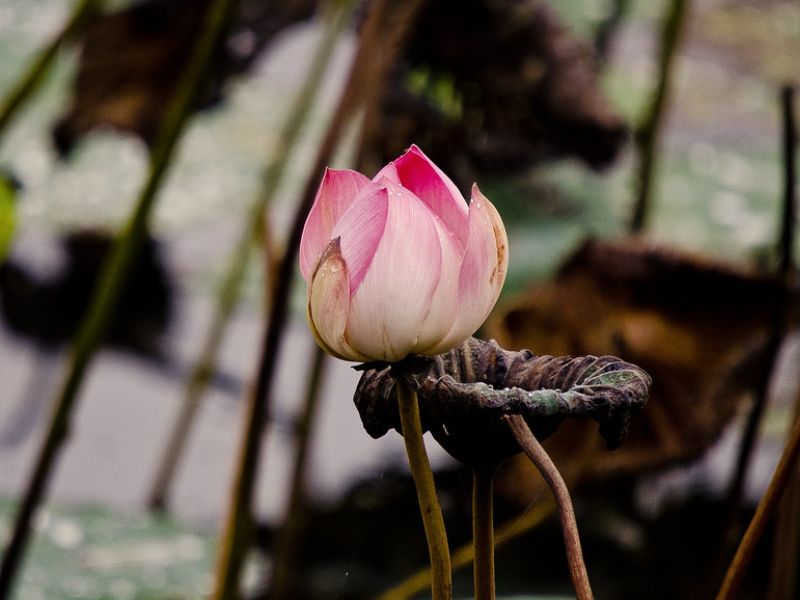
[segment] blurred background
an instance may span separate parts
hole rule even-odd
[[[465,192],[474,180],[500,210],[510,238],[510,272],[503,296],[482,332],[510,349],[530,348],[536,354],[614,354],[644,367],[654,378],[653,398],[620,450],[606,452],[592,423],[567,423],[549,442],[549,449],[573,490],[590,575],[598,598],[709,598],[717,588],[742,529],[770,478],[798,406],[798,346],[793,218],[786,218],[785,116],[800,105],[787,89],[800,79],[800,5],[789,0],[571,0],[562,2],[473,0],[427,3],[415,14],[383,80],[364,142],[352,126],[330,165],[375,170],[416,142]],[[34,533],[12,595],[16,600],[206,598],[213,588],[213,563],[244,424],[244,398],[258,366],[270,279],[304,187],[327,129],[348,73],[371,2],[356,5],[336,41],[295,145],[286,148],[283,129],[333,20],[312,1],[242,0],[224,43],[217,45],[209,74],[160,189],[144,243],[104,345],[85,376],[67,442],[33,522]],[[0,281],[0,540],[8,539],[65,370],[70,346],[115,235],[125,224],[149,171],[148,149],[158,144],[158,126],[200,31],[206,2],[113,0],[90,12],[58,48],[38,88],[0,128],[0,244],[4,253]],[[305,286],[294,286],[257,481],[255,543],[243,576],[246,598],[269,598],[277,542],[290,504],[302,506],[287,593],[289,598],[368,598],[404,581],[427,561],[400,435],[373,440],[364,432],[351,400],[359,375],[342,361],[325,362],[319,404],[305,426],[302,420],[316,347],[305,326]],[[496,522],[517,536],[497,549],[498,592],[506,598],[568,597],[572,595],[558,526],[545,507],[548,491],[527,464],[510,460],[497,479]],[[8,98],[76,8],[67,0],[1,0],[0,13],[0,98]],[[154,491],[175,422],[183,407],[232,265],[242,268],[238,299],[225,332],[172,477]],[[776,540],[769,531],[746,582],[747,598],[800,598],[797,525],[779,524],[796,535]],[[453,548],[469,540],[470,475],[430,442]],[[266,211],[266,225],[231,263],[276,156],[287,160]],[[296,466],[298,431],[310,430],[303,501],[288,501]],[[455,579],[458,597],[470,597],[470,568],[462,568]]]

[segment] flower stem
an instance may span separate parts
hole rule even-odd
[[[584,561],[574,512],[568,489],[556,467],[544,449],[531,431],[523,417],[516,415],[509,415],[504,417],[515,438],[527,456],[540,472],[551,489],[556,502],[562,528],[570,573],[576,592],[578,600],[592,600],[593,596]]]
[[[474,590],[475,600],[495,600],[494,538],[493,509],[493,488],[494,468],[488,469],[476,469],[473,474],[472,519],[474,555]]]
[[[449,549],[441,509],[436,494],[433,476],[423,439],[417,395],[406,382],[399,380],[397,386],[398,404],[403,435],[411,472],[415,484],[428,546],[432,572],[432,600],[450,600],[452,592],[452,579]]]
[[[93,357],[107,330],[131,267],[146,236],[149,218],[156,201],[157,192],[169,166],[176,144],[194,105],[194,101],[202,84],[215,47],[228,25],[236,0],[216,0],[208,9],[204,29],[194,48],[188,67],[165,111],[159,134],[149,157],[150,170],[133,212],[118,239],[104,267],[88,311],[77,334],[71,354],[69,367],[55,402],[49,428],[43,441],[17,515],[13,532],[0,565],[0,599],[8,598],[16,571],[28,540],[33,515],[44,497],[49,478],[59,452],[68,436],[70,421],[84,377]]]
[[[548,497],[520,516],[512,518],[499,526],[495,531],[494,546],[498,548],[539,526],[556,510],[553,501]],[[375,600],[405,600],[413,597],[431,586],[431,573],[430,568],[426,567],[412,574],[396,585],[386,590],[379,595]],[[456,549],[451,556],[451,564],[454,571],[464,567],[474,562],[475,546],[470,542]]]

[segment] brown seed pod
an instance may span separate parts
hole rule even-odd
[[[417,390],[423,427],[455,458],[474,467],[492,467],[521,450],[500,418],[508,414],[521,414],[539,439],[547,438],[566,417],[592,418],[600,424],[600,432],[610,449],[617,447],[624,438],[630,417],[643,408],[648,398],[651,382],[650,376],[638,367],[611,356],[560,357],[536,356],[528,350],[506,351],[495,342],[471,338],[455,349],[430,359],[414,357],[413,364],[407,361],[389,366],[368,364],[356,390],[354,400],[366,431],[375,438],[383,436],[389,429],[401,430],[395,391],[396,379],[403,378]]]

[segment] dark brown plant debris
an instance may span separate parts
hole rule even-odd
[[[361,378],[354,399],[366,431],[373,437],[381,437],[390,429],[401,430],[395,394],[395,377],[404,377],[417,389],[423,430],[429,430],[440,444],[456,458],[472,466],[497,464],[521,450],[501,418],[510,414],[522,415],[540,440],[547,437],[568,417],[592,418],[600,424],[600,433],[612,449],[622,442],[631,416],[643,408],[647,400],[651,379],[643,370],[612,356],[559,357],[537,356],[527,350],[516,352],[504,350],[495,342],[471,338],[457,348],[422,363],[416,358],[412,370],[406,365],[368,369]]]
[[[611,110],[599,87],[596,62],[591,48],[575,39],[547,5],[537,0],[448,0],[426,3],[399,53],[400,59],[388,80],[377,114],[370,115],[365,153],[382,164],[398,155],[413,142],[419,143],[444,170],[471,185],[475,171],[516,170],[548,157],[575,154],[595,168],[611,163],[626,139],[626,126]],[[95,128],[108,127],[137,135],[151,144],[166,105],[183,70],[198,33],[209,0],[140,0],[125,8],[98,17],[87,25],[81,41],[81,56],[71,104],[53,130],[58,149],[66,154],[80,136]],[[319,3],[315,0],[272,2],[265,0],[242,0],[226,44],[219,47],[206,90],[199,100],[198,108],[218,103],[227,77],[244,72],[281,31],[312,16]]]
[[[60,152],[67,153],[79,137],[95,128],[108,127],[138,135],[149,145],[153,142],[166,107],[183,72],[202,27],[209,0],[140,0],[122,9],[99,16],[88,24],[82,38],[80,63],[71,104],[54,128],[53,135]],[[225,80],[231,75],[245,71],[260,52],[286,27],[311,16],[317,5],[316,0],[292,0],[281,2],[262,0],[241,0],[238,15],[231,27],[227,40],[217,51],[205,92],[200,96],[198,108],[219,102]]]
[[[61,240],[65,262],[63,270],[51,277],[43,277],[36,274],[13,256],[0,264],[0,315],[6,325],[15,333],[36,341],[45,347],[56,346],[71,339],[88,311],[94,289],[114,242],[112,237],[99,231],[83,230],[69,233]],[[123,290],[119,307],[111,319],[109,343],[146,355],[162,356],[162,337],[166,332],[171,319],[173,294],[170,278],[160,253],[160,246],[156,239],[148,237]]]
[[[599,86],[596,60],[591,48],[576,39],[546,4],[537,0],[445,0],[426,3],[405,53],[407,64],[396,71],[384,103],[375,148],[385,161],[415,141],[445,170],[469,179],[473,170],[516,170],[541,159],[561,155],[575,155],[597,169],[613,161],[626,138],[626,125],[610,108]]]

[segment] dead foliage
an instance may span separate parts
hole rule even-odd
[[[632,421],[625,444],[614,452],[601,451],[584,423],[570,420],[547,443],[548,450],[573,483],[580,479],[649,470],[698,457],[715,442],[749,392],[766,376],[767,352],[772,316],[785,290],[775,280],[681,253],[633,241],[617,243],[589,241],[567,260],[553,281],[540,285],[504,306],[489,323],[489,333],[507,348],[526,347],[543,354],[614,354],[643,368],[653,377],[651,401],[643,412]]]

